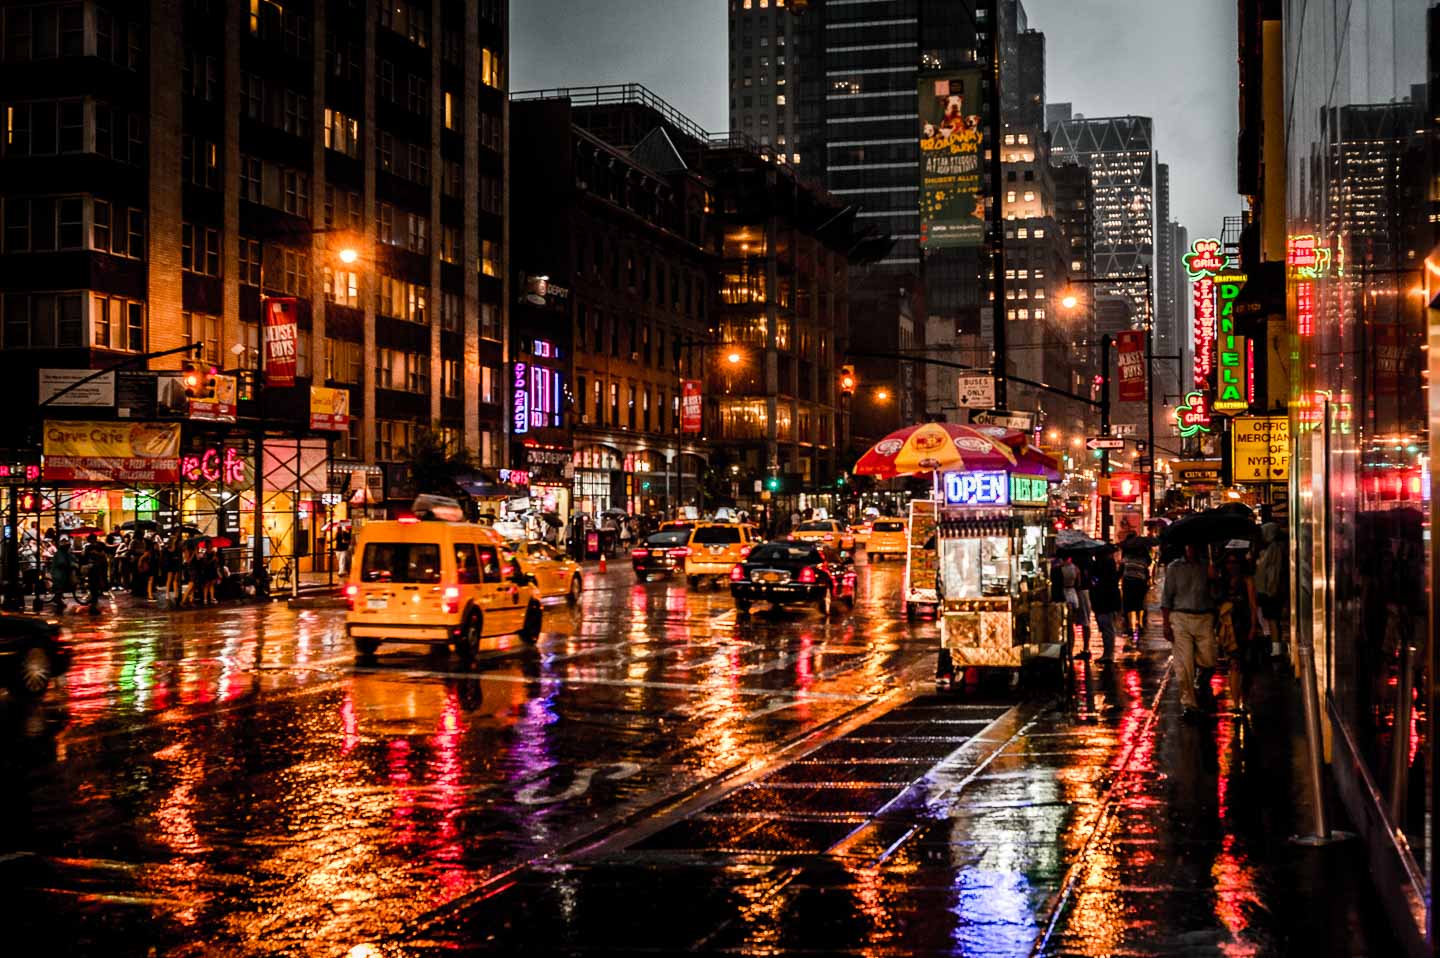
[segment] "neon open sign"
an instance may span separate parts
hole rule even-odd
[[[944,476],[944,489],[945,501],[952,505],[1007,505],[1009,500],[1009,489],[1008,474],[1003,471],[970,471],[949,473]]]

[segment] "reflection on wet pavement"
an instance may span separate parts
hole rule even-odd
[[[421,648],[384,647],[376,662],[358,668],[340,630],[344,613],[249,607],[173,614],[131,608],[97,620],[69,617],[77,656],[72,673],[36,707],[0,701],[13,748],[4,755],[6,778],[18,783],[3,800],[11,833],[0,846],[0,875],[20,893],[4,905],[8,927],[81,952],[162,953],[199,940],[250,954],[283,949],[327,955],[375,939],[483,884],[497,874],[723,773],[766,761],[779,746],[901,690],[934,646],[934,623],[902,624],[886,606],[898,586],[899,569],[862,575],[862,600],[854,613],[825,622],[814,611],[763,612],[740,624],[726,592],[689,592],[682,583],[635,584],[628,570],[590,577],[581,609],[549,608],[541,643],[531,650],[512,638],[494,641],[471,673]]]
[[[466,672],[449,657],[401,647],[357,668],[334,612],[244,608],[169,617],[139,610],[76,625],[76,670],[37,707],[0,699],[6,735],[0,874],[8,890],[0,917],[18,942],[44,942],[46,953],[384,955],[545,952],[912,955],[1387,954],[1357,848],[1299,853],[1283,842],[1305,810],[1288,752],[1297,730],[1280,674],[1258,684],[1255,729],[1224,713],[1206,727],[1183,726],[1167,675],[1168,649],[1154,637],[1112,669],[1075,664],[1073,695],[1014,692],[1002,682],[961,693],[933,690],[934,622],[904,623],[891,606],[902,570],[861,568],[861,602],[854,613],[823,622],[814,612],[764,611],[741,623],[726,595],[670,583],[635,584],[626,570],[590,577],[582,608],[550,607],[538,648],[500,639]]]

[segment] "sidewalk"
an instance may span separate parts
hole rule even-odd
[[[1257,678],[1252,695],[1253,729],[1225,712],[1222,675],[1215,680],[1222,714],[1204,725],[1184,724],[1157,615],[1141,652],[1106,670],[1077,661],[1074,702],[1024,705],[1011,709],[944,693],[927,693],[698,809],[690,809],[599,850],[525,868],[401,933],[382,953],[405,955],[567,950],[579,952],[948,955],[1396,955],[1356,841],[1313,850],[1287,841],[1307,823],[1297,691],[1284,665]]]

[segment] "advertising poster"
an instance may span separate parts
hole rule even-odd
[[[298,323],[296,298],[265,298],[265,372],[267,385],[274,387],[291,387],[295,385],[296,367],[298,352]]]
[[[1290,448],[1289,422],[1287,417],[1273,416],[1269,417],[1241,416],[1232,420],[1231,428],[1232,448],[1232,478],[1235,483],[1284,482],[1289,480]]]
[[[702,430],[702,385],[700,380],[683,380],[681,404],[682,432],[699,434]]]
[[[350,393],[348,389],[312,386],[310,390],[310,428],[316,430],[330,430],[347,431],[349,424]]]
[[[94,421],[47,421],[44,428],[43,451],[43,476],[48,481],[74,480],[100,482],[175,483],[179,477],[180,424]]]
[[[190,399],[189,414],[191,419],[208,421],[236,423],[238,382],[235,376],[215,375],[212,379],[214,393],[213,397]]]
[[[1116,338],[1118,361],[1118,390],[1119,400],[1124,402],[1144,401],[1146,396],[1145,345],[1145,332],[1138,330],[1125,330],[1119,332]]]
[[[921,175],[920,200],[920,244],[926,248],[977,247],[984,243],[986,218],[981,176],[982,154],[981,116],[983,112],[981,91],[982,73],[977,69],[921,78],[919,86],[920,150]]]

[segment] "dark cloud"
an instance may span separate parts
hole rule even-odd
[[[1031,26],[1047,34],[1047,98],[1052,101],[1073,101],[1076,111],[1091,116],[1134,114],[1153,116],[1161,158],[1171,166],[1172,215],[1197,235],[1218,235],[1222,216],[1240,211],[1235,189],[1235,147],[1237,132],[1236,22],[1233,4],[1198,4],[1176,0],[1025,0]],[[512,89],[641,82],[710,131],[722,131],[728,126],[726,0],[512,0]]]

